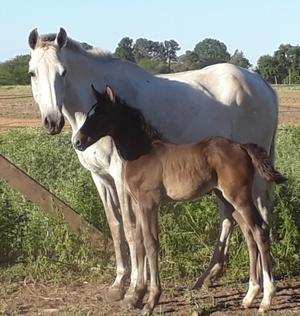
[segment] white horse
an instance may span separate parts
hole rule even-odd
[[[165,138],[174,143],[187,143],[196,142],[208,136],[223,136],[242,143],[252,142],[264,147],[273,157],[274,151],[274,142],[278,121],[278,104],[276,95],[270,86],[256,73],[228,64],[218,64],[199,70],[167,75],[154,76],[139,68],[136,64],[114,58],[110,55],[94,51],[85,51],[78,43],[67,37],[65,30],[61,28],[58,34],[50,34],[39,36],[36,29],[29,34],[29,44],[32,50],[29,66],[33,95],[39,106],[44,125],[52,135],[60,132],[64,124],[63,115],[68,119],[74,134],[78,131],[95,100],[90,87],[92,82],[101,91],[108,84],[113,86],[118,94],[134,107],[139,108],[151,125],[160,131]],[[109,291],[109,296],[113,299],[121,299],[124,294],[124,282],[129,273],[125,238],[128,242],[131,261],[131,281],[127,296],[134,295],[137,275],[136,250],[134,240],[135,219],[130,200],[125,191],[122,181],[123,163],[110,137],[105,137],[83,152],[76,151],[82,165],[90,171],[104,206],[111,231],[115,249],[117,276]],[[216,278],[222,271],[234,222],[222,201],[218,201],[223,216],[219,241],[208,269],[198,280],[195,287],[200,287],[202,283]],[[272,204],[270,185],[256,175],[253,194],[260,212],[266,221]],[[250,306],[261,286],[250,279],[248,291],[244,301],[244,306]]]

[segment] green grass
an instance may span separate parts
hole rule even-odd
[[[99,274],[114,274],[114,262],[103,249],[92,249],[87,236],[70,234],[62,219],[51,217],[25,200],[20,194],[13,191],[4,181],[0,181],[0,240],[1,248],[0,261],[3,267],[0,271],[0,279],[21,279],[28,275],[33,279],[53,280],[59,282],[76,277]],[[80,164],[70,142],[70,133],[66,132],[53,138],[40,129],[17,129],[0,134],[0,153],[15,163],[73,207],[86,219],[108,235],[109,233],[104,212],[90,175]],[[214,197],[207,196],[195,202],[170,204],[161,208],[160,228],[161,232],[161,271],[165,280],[174,280],[181,278],[195,277],[208,266],[219,232],[219,217]],[[277,186],[275,190],[275,208],[272,220],[272,254],[276,275],[299,275],[300,230],[300,127],[287,127],[279,131],[277,142],[277,167],[290,178],[286,186]],[[227,273],[228,278],[242,279],[248,275],[248,257],[246,247],[238,228],[236,229],[231,242],[229,266]]]
[[[23,93],[30,94],[31,92],[31,87],[26,85],[21,85],[5,86],[1,86],[0,84],[0,93],[8,93],[12,94],[19,93]]]

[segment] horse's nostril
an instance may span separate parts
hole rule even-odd
[[[81,144],[81,140],[78,138],[77,137],[74,141],[74,146],[78,148],[78,146],[79,148]]]
[[[45,128],[49,128],[49,122],[47,117],[45,118],[43,123],[44,123]]]

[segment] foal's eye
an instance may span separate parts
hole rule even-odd
[[[35,77],[36,76],[34,72],[35,71],[30,71],[27,73],[31,76],[29,77]]]
[[[66,75],[67,71],[67,69],[64,69],[62,73],[61,74],[62,78],[63,77]]]

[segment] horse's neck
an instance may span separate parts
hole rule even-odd
[[[113,139],[115,143],[117,149],[121,157],[125,160],[136,160],[141,156],[150,153],[153,147],[152,144],[152,139],[147,135],[143,132],[137,131],[130,131],[128,132],[120,132],[113,135]]]
[[[152,76],[133,64],[120,60],[108,60],[89,56],[83,55],[77,52],[68,51],[66,55],[66,61],[68,69],[68,74],[66,78],[66,91],[64,103],[64,113],[71,125],[74,132],[78,130],[84,121],[86,114],[95,101],[94,97],[92,93],[91,84],[100,90],[104,90],[107,84],[111,85],[121,96],[130,102],[136,98],[137,88],[141,78],[145,79]]]

